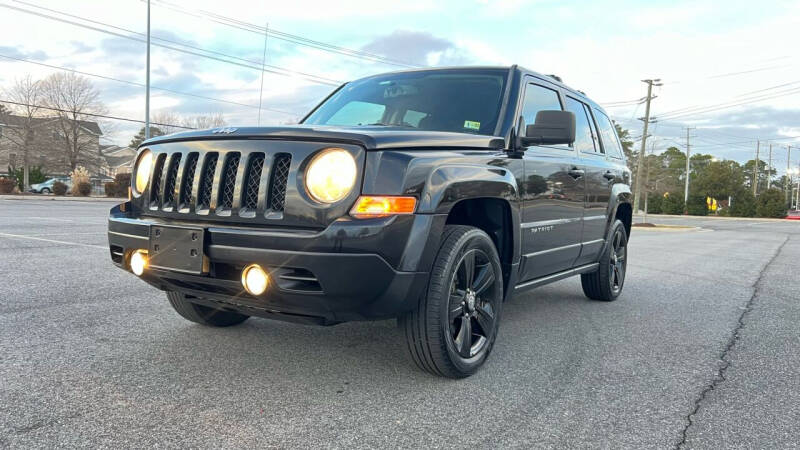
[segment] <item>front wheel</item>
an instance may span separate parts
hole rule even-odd
[[[605,247],[603,253],[600,258],[598,271],[581,275],[581,282],[584,293],[589,299],[604,301],[613,301],[617,299],[623,288],[625,279],[627,263],[627,249],[628,237],[624,224],[617,219],[613,225],[610,240]]]
[[[187,320],[207,326],[220,327],[225,327],[237,325],[247,320],[250,316],[234,312],[209,307],[193,303],[187,299],[185,295],[174,291],[168,291],[167,296],[170,304],[177,313]]]
[[[503,278],[498,254],[493,242],[482,230],[470,226],[450,225],[445,227],[442,244],[435,259],[426,295],[420,298],[416,308],[399,319],[399,325],[404,331],[410,356],[419,368],[435,375],[453,378],[464,378],[476,372],[488,357],[496,340],[503,297]]]
[[[50,194],[51,192],[52,191],[48,188],[44,188],[39,192],[42,194]]]

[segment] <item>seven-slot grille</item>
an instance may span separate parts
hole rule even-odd
[[[193,152],[157,153],[153,169],[147,206],[150,211],[189,213],[200,215],[235,216],[251,218],[260,214],[269,218],[280,218],[284,209],[288,176],[291,164],[291,155],[286,153],[270,155],[263,152]]]

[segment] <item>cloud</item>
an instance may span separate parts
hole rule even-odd
[[[470,58],[453,42],[447,39],[435,36],[427,32],[397,30],[388,35],[378,37],[368,44],[362,47],[362,50],[388,57],[392,59],[418,65],[453,65],[466,63]]]
[[[42,61],[48,59],[48,54],[41,50],[25,51],[18,47],[0,46],[0,54],[15,58],[25,59],[36,60]]]

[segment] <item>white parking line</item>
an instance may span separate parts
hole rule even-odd
[[[107,250],[107,247],[98,245],[80,243],[65,241],[54,240],[31,236],[10,234],[8,233],[0,233],[0,237],[3,237],[15,239],[31,240],[47,242],[59,244],[73,245],[78,246],[96,248]]]

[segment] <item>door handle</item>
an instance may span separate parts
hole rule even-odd
[[[583,169],[580,169],[576,167],[573,167],[568,171],[569,175],[575,179],[577,179],[583,176],[584,176],[585,172]]]
[[[608,171],[603,175],[607,180],[612,181],[616,179],[616,175],[610,171]]]

